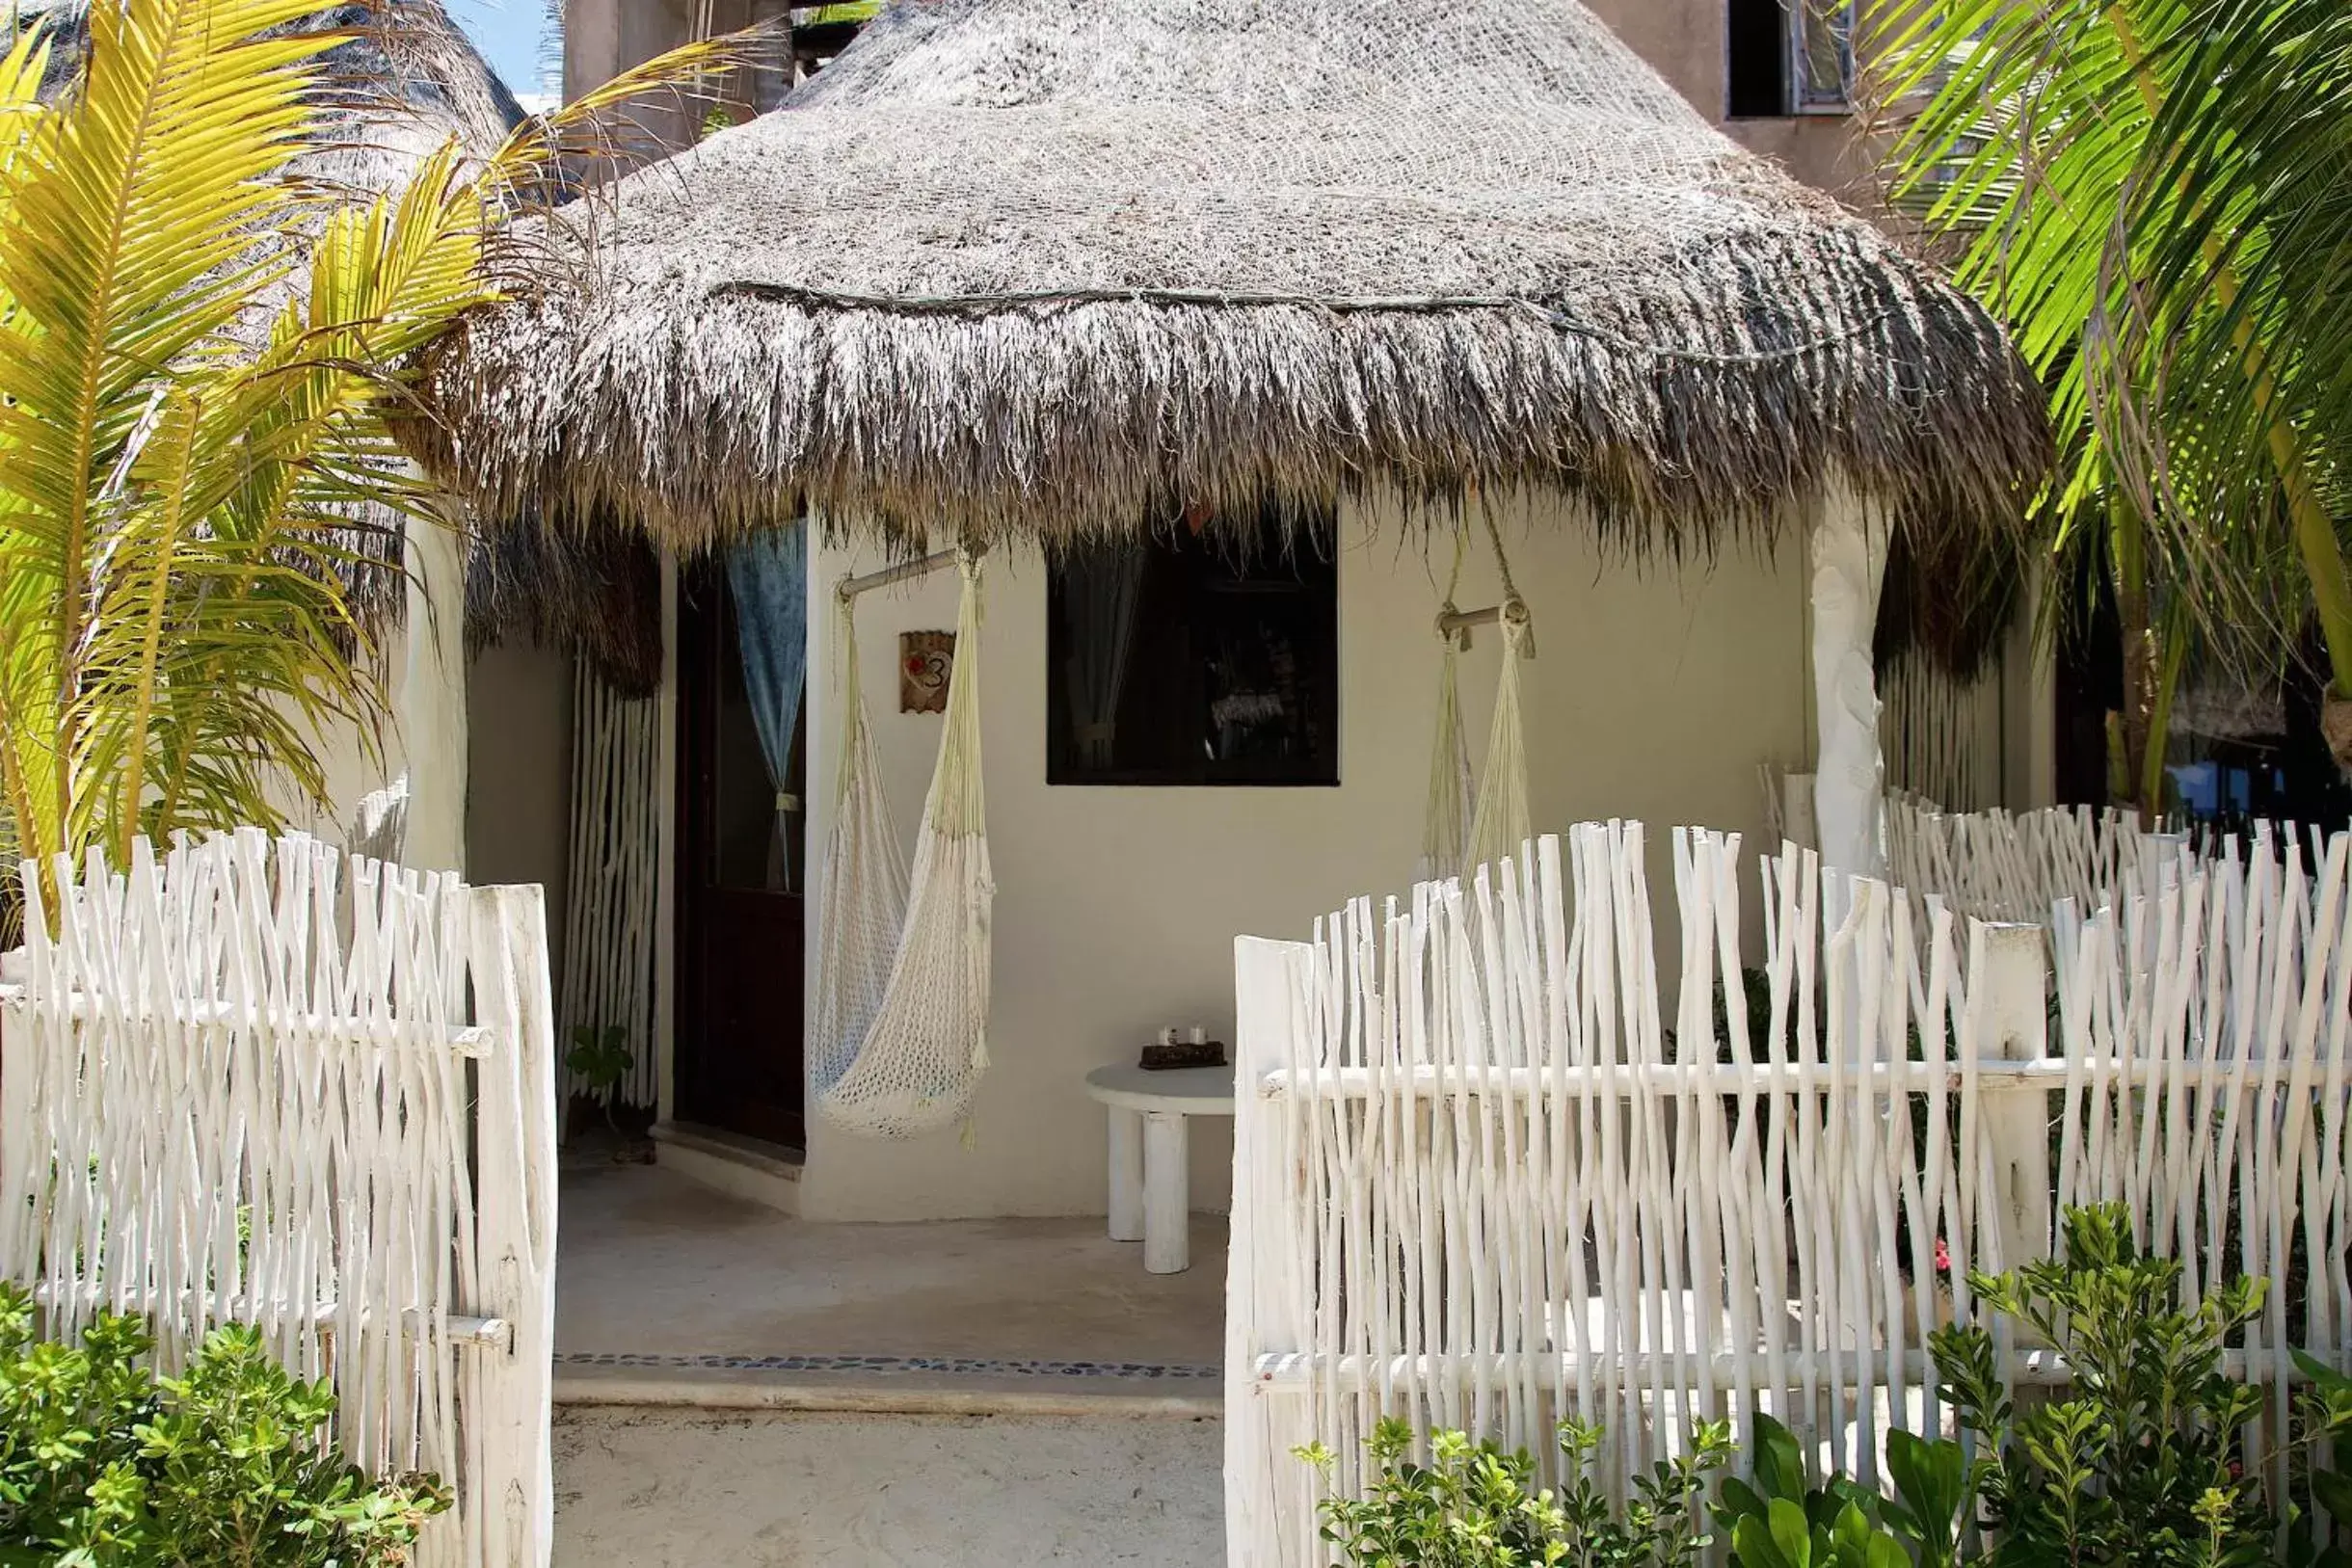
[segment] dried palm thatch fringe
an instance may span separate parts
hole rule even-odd
[[[1924,531],[1997,528],[2046,464],[2042,400],[1993,321],[1872,227],[1722,137],[1575,0],[1465,0],[1439,10],[1406,0],[934,0],[895,5],[784,108],[622,181],[609,202],[558,214],[552,238],[579,258],[578,282],[486,310],[427,369],[428,423],[409,434],[431,469],[494,518],[532,508],[560,527],[623,515],[687,547],[789,518],[807,506],[912,548],[939,531],[1069,544],[1191,504],[1254,515],[1267,494],[1308,505],[1380,489],[1445,502],[1467,489],[1571,491],[1629,546],[1669,554],[1764,530],[1838,469]]]
[[[468,554],[465,626],[469,652],[517,638],[569,648],[591,663],[603,683],[622,699],[646,699],[657,693],[663,666],[658,565],[645,539],[614,528],[558,536],[542,527],[521,524],[481,531]]]
[[[1907,662],[1921,658],[1940,677],[1968,686],[1980,682],[1997,667],[2004,642],[2015,624],[2024,585],[2024,558],[2011,540],[1971,529],[1899,531],[1890,542],[1874,635],[1873,661],[1883,680]]]

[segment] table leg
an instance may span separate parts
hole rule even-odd
[[[1189,1145],[1185,1115],[1153,1111],[1144,1117],[1144,1237],[1145,1268],[1154,1275],[1183,1272],[1189,1265]]]
[[[1139,1241],[1145,1236],[1144,1161],[1143,1112],[1113,1105],[1109,1109],[1109,1237],[1118,1241]]]

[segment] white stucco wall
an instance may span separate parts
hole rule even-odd
[[[573,660],[568,653],[518,639],[485,650],[468,661],[468,772],[466,814],[468,880],[478,886],[537,883],[545,888],[552,973],[561,977],[569,833]]]
[[[1033,553],[991,563],[981,672],[989,825],[997,882],[993,1057],[969,1148],[954,1131],[912,1143],[876,1143],[813,1128],[801,1209],[813,1219],[877,1219],[1100,1212],[1105,1200],[1106,1123],[1080,1084],[1088,1068],[1134,1054],[1160,1024],[1200,1023],[1231,1040],[1231,945],[1237,933],[1303,937],[1315,917],[1350,895],[1403,888],[1419,852],[1439,653],[1432,627],[1449,542],[1434,571],[1393,518],[1377,532],[1347,516],[1341,568],[1342,785],[1324,790],[1048,787],[1046,764],[1045,573]],[[1532,803],[1540,830],[1609,815],[1640,816],[1653,826],[1653,885],[1664,896],[1663,953],[1673,943],[1667,829],[1690,821],[1761,834],[1760,762],[1799,762],[1808,750],[1804,563],[1795,541],[1774,561],[1732,552],[1709,571],[1608,564],[1574,520],[1557,514],[1507,522],[1514,574],[1533,609],[1539,657],[1525,673]],[[939,737],[939,718],[897,713],[894,658],[898,631],[953,625],[953,581],[941,576],[916,590],[869,595],[859,610],[870,705],[901,830],[912,836]],[[829,615],[817,614],[811,667],[813,780],[832,778],[836,748]],[[1193,1136],[1193,1205],[1224,1208],[1231,1150],[1223,1124],[1198,1124]],[[1501,640],[1485,634],[1463,666],[1474,755],[1481,753]],[[833,581],[879,558],[820,550],[813,600],[824,606]],[[1474,555],[1460,603],[1492,602],[1492,564]],[[831,802],[813,802],[812,844],[821,844]]]
[[[422,868],[460,870],[472,885],[540,884],[546,891],[551,966],[561,975],[569,821],[572,665],[570,654],[519,640],[467,657],[453,639],[457,603],[438,603],[444,655],[463,658],[463,678],[401,678],[415,670],[408,627],[391,628],[377,654],[392,698],[374,760],[352,726],[334,726],[317,735],[318,754],[328,769],[333,811],[294,808],[288,824],[348,846],[361,796],[430,761],[438,780],[420,792],[441,820],[424,834],[413,814],[402,861]],[[411,737],[426,734],[427,748],[417,747]]]
[[[467,662],[463,648],[464,559],[461,536],[427,519],[412,521],[400,590],[406,602],[400,621],[384,628],[368,661],[386,705],[373,734],[351,723],[329,724],[312,732],[312,756],[325,771],[328,808],[321,809],[286,787],[278,798],[287,825],[344,847],[373,848],[355,841],[364,797],[405,778],[409,803],[398,855],[403,864],[422,869],[467,872],[465,816],[468,786]]]

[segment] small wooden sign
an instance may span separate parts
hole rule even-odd
[[[938,630],[904,631],[900,635],[900,704],[902,712],[921,713],[944,712],[953,666],[956,640],[954,632]]]

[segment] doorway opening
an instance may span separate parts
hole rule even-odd
[[[806,907],[805,704],[799,704],[788,766],[780,787],[765,764],[745,675],[735,603],[722,563],[709,556],[681,568],[678,635],[680,695],[677,887],[676,1094],[679,1119],[797,1153],[806,1147],[804,1046]]]

